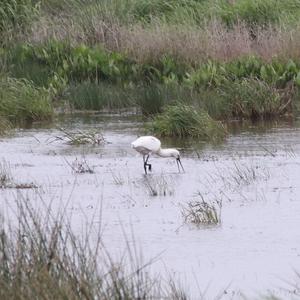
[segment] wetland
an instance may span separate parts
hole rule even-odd
[[[172,274],[193,299],[197,299],[201,293],[210,300],[218,295],[225,298],[258,297],[270,293],[277,297],[299,296],[299,291],[294,287],[297,277],[295,270],[300,268],[299,230],[300,196],[299,172],[300,162],[300,123],[286,121],[253,125],[234,124],[228,127],[230,132],[225,141],[215,144],[195,139],[162,139],[162,145],[179,148],[186,173],[178,173],[175,159],[151,156],[152,174],[144,175],[142,157],[131,148],[130,144],[141,132],[141,122],[135,115],[103,114],[85,116],[80,114],[56,119],[54,123],[39,124],[20,130],[16,130],[9,136],[1,139],[0,147],[1,159],[1,179],[6,174],[7,185],[3,182],[0,190],[1,206],[5,219],[13,223],[17,222],[15,214],[19,200],[29,202],[42,216],[51,205],[52,214],[56,216],[62,209],[73,230],[79,237],[87,226],[91,227],[90,237],[93,245],[101,234],[101,240],[113,259],[120,258],[129,245],[140,249],[145,262],[155,260],[151,265],[151,272],[166,278]],[[218,224],[194,223],[185,218],[187,203],[207,203],[216,209],[219,219]],[[64,133],[73,131],[87,134],[95,131],[101,134],[103,141],[99,144],[70,144]],[[95,229],[101,226],[101,233]]]

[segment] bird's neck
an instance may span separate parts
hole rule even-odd
[[[171,155],[172,149],[167,148],[167,149],[160,148],[158,152],[157,151],[157,155],[159,155],[161,157],[170,157]]]

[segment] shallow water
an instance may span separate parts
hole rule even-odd
[[[162,140],[163,145],[179,147],[182,153],[182,160],[186,173],[179,175],[175,160],[151,157],[153,172],[146,177],[143,173],[142,157],[129,146],[140,132],[141,123],[133,117],[101,116],[60,119],[57,124],[69,130],[79,129],[83,131],[92,129],[102,131],[107,143],[97,146],[88,145],[71,146],[56,138],[62,133],[53,126],[39,126],[15,132],[13,136],[1,139],[0,150],[2,162],[8,164],[14,180],[19,183],[34,183],[39,189],[1,189],[0,194],[4,215],[14,208],[14,201],[20,193],[38,205],[41,198],[46,202],[52,201],[53,208],[59,210],[65,203],[75,229],[79,234],[87,222],[93,222],[97,228],[101,224],[102,237],[107,249],[115,256],[123,252],[126,241],[140,248],[145,260],[157,257],[151,269],[162,274],[170,274],[179,280],[196,300],[202,291],[209,300],[220,293],[226,298],[240,298],[242,293],[252,298],[270,292],[285,297],[291,294],[281,288],[290,288],[296,277],[294,270],[300,271],[300,133],[299,122],[292,124],[286,123],[241,127],[237,124],[232,125],[231,132],[225,142],[215,145],[195,140]],[[181,209],[190,201],[200,200],[199,192],[207,201],[222,200],[221,225],[196,227],[192,224],[185,224]],[[75,160],[84,161],[94,170],[94,174],[75,174],[70,166]]]

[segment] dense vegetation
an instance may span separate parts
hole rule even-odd
[[[207,111],[212,118],[221,120],[270,118],[287,114],[296,116],[299,99],[298,90],[300,85],[299,32],[300,1],[294,0],[283,1],[275,0],[213,0],[174,0],[170,1],[128,0],[98,1],[9,0],[1,1],[0,20],[0,74],[3,81],[22,84],[22,88],[48,93],[49,106],[58,106],[67,101],[71,108],[82,110],[118,109],[136,106],[146,116],[163,112],[166,105],[182,103],[193,106],[195,110]],[[1,111],[1,116],[19,120],[19,114],[12,104],[6,104],[6,109]],[[34,109],[32,120],[49,117],[49,113]],[[30,106],[39,104],[35,102]]]

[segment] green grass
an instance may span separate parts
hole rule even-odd
[[[277,0],[239,0],[232,2],[225,0],[212,0],[214,1],[204,0],[200,1],[194,0],[155,0],[151,1],[145,0],[125,0],[127,1],[117,0],[109,1],[105,0],[100,3],[95,1],[89,1],[82,6],[83,1],[73,1],[74,6],[81,8],[81,13],[84,17],[88,14],[93,17],[97,12],[100,16],[107,15],[112,16],[124,24],[137,22],[150,23],[157,20],[171,24],[185,24],[202,25],[210,19],[221,19],[228,27],[240,21],[245,22],[249,25],[262,25],[278,23],[282,21],[291,23],[291,21],[296,22],[300,12],[300,7],[299,2],[292,0],[288,0],[284,2]]]
[[[185,103],[192,102],[193,92],[192,90],[179,84],[175,83],[164,84],[158,83],[153,83],[145,85],[139,86],[136,88],[137,96],[137,104],[141,109],[142,114],[147,116],[156,114],[161,113],[166,105],[173,104],[180,101],[184,99]]]
[[[8,77],[0,77],[0,116],[6,118],[11,121],[15,123],[26,121],[36,121],[43,120],[51,118],[53,113],[49,95],[49,92],[46,90],[41,88],[37,88],[30,82],[26,80],[19,80]]]
[[[204,111],[197,111],[193,106],[189,106],[182,104],[176,104],[178,105],[168,106],[163,113],[159,115],[154,118],[151,126],[151,130],[157,135],[161,136],[180,137],[187,137],[189,136],[207,140],[218,140],[224,138],[226,134],[226,130],[221,123],[214,120]]]
[[[119,109],[129,107],[133,107],[135,104],[135,97],[133,91],[129,88],[124,88],[120,86],[107,83],[103,82],[98,83],[94,82],[86,81],[81,83],[72,85],[66,90],[66,98],[74,109],[83,110],[91,110],[114,109]]]
[[[14,40],[15,36],[25,31],[34,20],[38,17],[39,11],[39,6],[37,1],[29,0],[5,0],[0,2],[0,33],[1,37],[0,42],[0,46],[8,43]]]
[[[220,87],[219,92],[224,99],[224,105],[227,109],[228,118],[240,118],[251,119],[270,118],[284,113],[283,107],[285,107],[285,103],[282,103],[280,94],[273,86],[254,78],[251,78],[240,81],[229,82]]]
[[[191,89],[182,86],[178,84],[164,84],[156,83],[137,85],[117,85],[105,82],[96,82],[86,81],[81,83],[75,83],[68,87],[65,93],[65,97],[69,102],[73,108],[81,110],[91,110],[114,109],[118,109],[132,107],[137,107],[141,109],[142,114],[147,116],[159,113],[163,111],[163,107],[169,104],[174,103],[183,99],[189,99],[193,93]]]
[[[2,136],[8,133],[9,131],[12,127],[12,125],[6,117],[0,116],[0,136]]]
[[[175,299],[174,295],[180,293],[172,280],[169,285],[151,275],[150,268],[152,261],[146,262],[141,261],[140,255],[135,247],[128,246],[127,251],[123,253],[121,259],[112,258],[103,245],[100,229],[87,224],[86,233],[80,238],[73,232],[68,218],[64,209],[58,214],[51,210],[48,204],[41,204],[42,199],[39,198],[43,211],[33,207],[31,200],[19,195],[17,199],[15,217],[17,223],[11,224],[1,216],[0,220],[0,299],[55,299],[59,300],[66,299],[101,299],[105,300],[118,299]],[[89,231],[98,235],[90,236]]]

